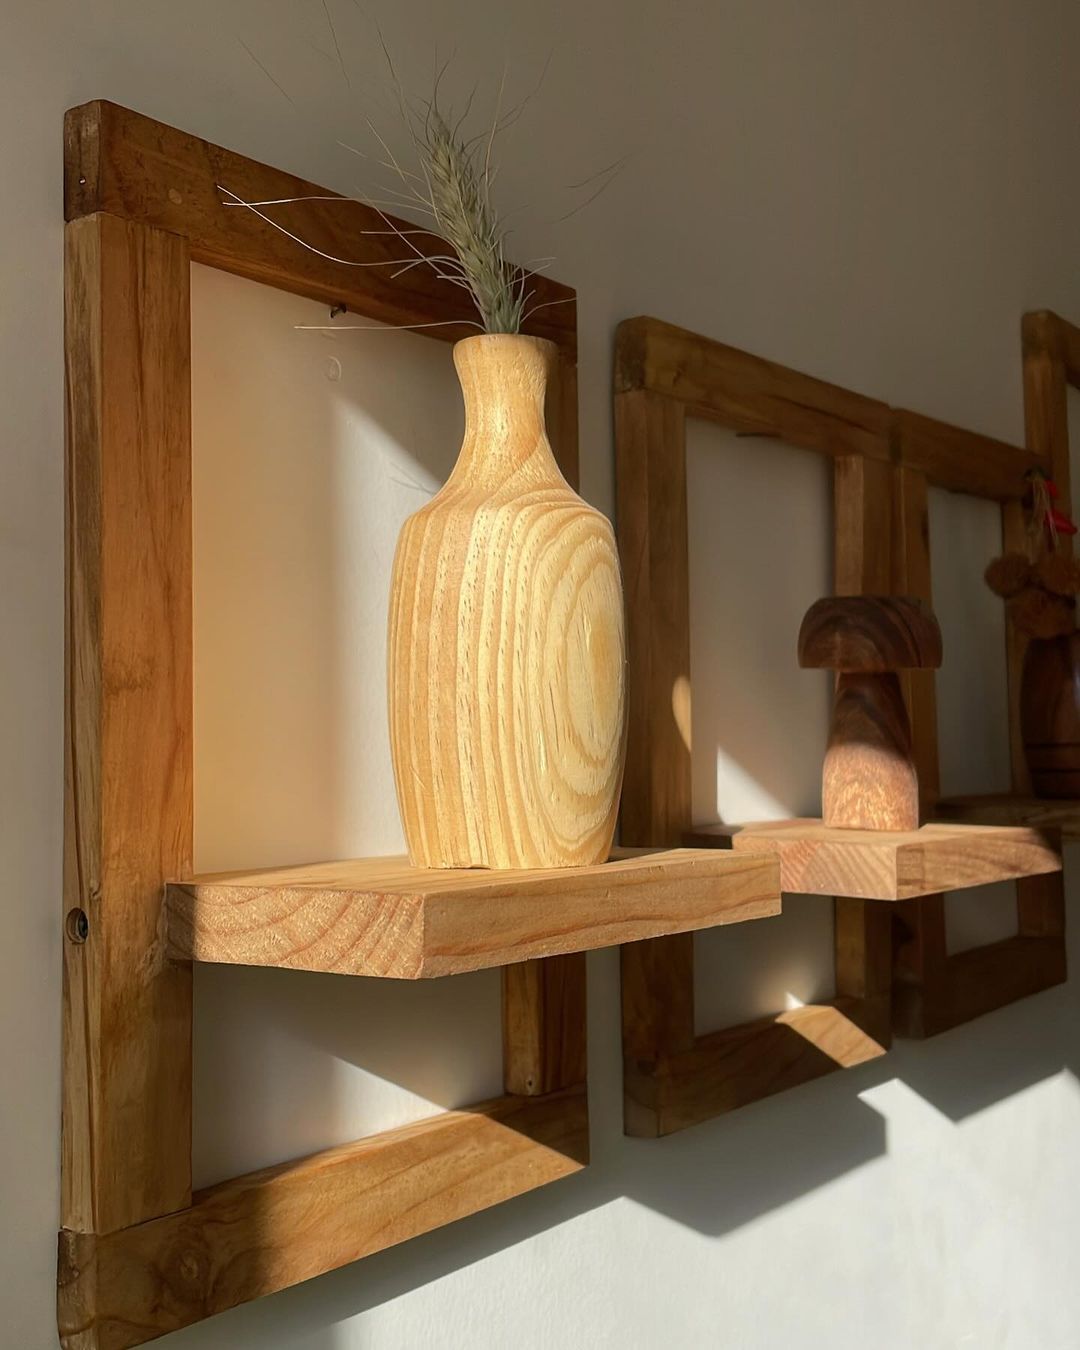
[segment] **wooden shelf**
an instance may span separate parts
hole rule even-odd
[[[737,853],[768,854],[779,858],[782,891],[893,901],[1061,871],[1061,855],[1054,836],[1030,827],[930,824],[911,832],[885,832],[827,828],[820,820],[804,819],[741,826],[711,825],[695,827],[686,836],[687,843],[729,847]]]
[[[603,865],[563,870],[496,871],[419,869],[398,858],[370,859],[198,877],[167,886],[170,955],[178,959],[414,979],[443,976],[777,915],[780,910],[779,868],[775,859],[759,854],[685,848],[659,851],[624,851]]]
[[[1005,793],[1001,794],[961,796],[939,800],[933,811],[934,817],[943,821],[976,824],[1026,826],[1039,829],[1059,830],[1065,840],[1080,840],[1080,800],[1036,798]]]

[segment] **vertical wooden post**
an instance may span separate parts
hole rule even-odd
[[[834,588],[837,595],[886,595],[894,592],[891,557],[896,522],[893,511],[896,471],[888,462],[859,455],[837,457],[834,466]],[[892,914],[888,905],[839,897],[834,900],[834,941],[836,998],[851,1001],[848,1011],[879,1044],[887,1047],[890,1041],[892,960],[891,947]]]
[[[640,388],[615,393],[618,535],[627,608],[629,737],[620,822],[622,843],[630,845],[678,845],[692,823],[690,713],[689,580],[684,411],[682,405]],[[625,945],[621,952],[622,1019],[627,1132],[647,1136],[657,1134],[659,1077],[664,1060],[693,1046],[695,1033],[693,998],[693,935],[685,934]]]
[[[586,1011],[586,956],[580,953],[528,961],[503,968],[503,1050],[505,1091],[517,1095],[538,1096],[586,1082],[587,1070]]]
[[[684,412],[680,404],[647,391],[634,389],[615,395],[618,499],[617,508],[618,535],[626,601],[629,660],[628,702],[630,734],[622,799],[621,838],[624,844],[647,846],[678,845],[691,823],[691,729],[688,554]]]
[[[546,421],[549,439],[559,467],[567,481],[576,491],[579,487],[578,375],[576,361],[564,349],[560,348],[554,370],[549,380],[546,410]]]
[[[102,1234],[186,1207],[191,1198],[191,970],[165,961],[162,900],[164,880],[189,873],[192,847],[192,744],[189,256],[183,238],[100,213],[66,226],[65,290],[67,334],[67,638],[63,1144],[62,1224],[78,1232]]]

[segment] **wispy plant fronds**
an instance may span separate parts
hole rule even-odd
[[[506,218],[496,209],[492,191],[498,172],[494,152],[498,136],[516,121],[533,95],[509,110],[503,112],[504,72],[493,114],[479,134],[466,131],[474,96],[470,95],[459,116],[440,103],[440,85],[447,66],[436,71],[430,99],[414,99],[405,92],[384,43],[383,49],[401,116],[412,149],[410,163],[403,163],[369,119],[366,125],[380,148],[374,162],[394,176],[395,186],[379,188],[378,195],[327,199],[342,202],[357,200],[377,212],[387,228],[362,233],[396,236],[406,256],[363,263],[326,254],[273,219],[262,208],[285,205],[285,201],[246,201],[219,184],[227,206],[244,207],[300,245],[338,264],[361,267],[393,266],[395,276],[419,266],[430,268],[440,279],[467,290],[478,312],[479,326],[488,333],[517,333],[541,304],[529,306],[534,294],[528,280],[551,264],[552,259],[537,260],[525,268],[508,261]],[[573,189],[597,186],[588,201],[600,193],[622,165],[612,165]],[[409,228],[389,212],[417,213],[429,223],[422,228]],[[422,245],[437,233],[451,246],[452,252],[426,253]],[[339,63],[345,67],[332,23],[331,30]],[[343,146],[364,159],[373,158],[352,146]]]

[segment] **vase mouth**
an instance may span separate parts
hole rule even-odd
[[[550,339],[523,333],[488,333],[484,332],[459,339],[453,343],[453,350],[510,344],[526,344],[543,353],[549,359],[553,359],[558,351],[558,345]]]

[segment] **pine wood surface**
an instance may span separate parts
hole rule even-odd
[[[250,159],[112,103],[100,99],[69,110],[65,119],[65,215],[68,220],[102,211],[187,238],[191,259],[331,305],[346,304],[350,312],[390,324],[441,324],[425,330],[429,337],[454,341],[476,331],[476,312],[464,290],[438,278],[428,266],[400,269],[403,246],[380,213],[295,176]],[[529,276],[530,306],[545,305],[529,320],[528,331],[555,341],[573,362],[576,358],[576,305],[573,290],[541,274]],[[377,265],[349,266],[323,257],[282,234],[251,211],[238,206],[226,207],[222,188],[251,203],[306,197],[326,199],[259,208],[302,240],[334,258]],[[412,235],[412,242],[425,251],[445,252],[445,241],[431,235]],[[415,224],[391,217],[399,228],[416,229]]]
[[[188,252],[182,238],[105,216],[89,216],[65,227],[65,324],[67,439],[67,652],[64,988],[63,1031],[62,1219],[66,1226],[103,1233],[187,1205],[190,1193],[191,971],[165,961],[160,901],[163,878],[190,871],[192,830],[191,596]],[[80,942],[77,913],[85,914],[86,940]]]
[[[407,521],[399,538],[392,581],[388,656],[391,745],[400,812],[411,859],[417,866],[519,868],[564,867],[596,863],[608,857],[615,826],[625,743],[625,636],[619,563],[610,522],[569,488],[553,457],[543,423],[544,392],[555,349],[550,344],[519,336],[487,335],[466,340],[453,349],[466,404],[466,431],[459,459],[444,489]]]
[[[776,869],[750,858],[721,858],[709,850],[680,850],[618,858],[607,863],[560,872],[415,869],[403,859],[369,859],[260,872],[223,874],[168,886],[170,952],[176,958],[414,979],[441,976],[761,917],[780,912]]]
[[[451,1111],[359,1141],[239,1177],[197,1193],[190,1208],[102,1237],[64,1231],[60,1237],[59,1322],[64,1350],[124,1350],[242,1303],[280,1290],[578,1171],[588,1160],[586,1090],[579,1086],[540,1098],[510,1096],[463,1111]]]
[[[728,840],[735,851],[772,853],[781,860],[781,891],[894,901],[1062,870],[1057,839],[1040,830],[1022,827],[929,824],[916,831],[889,833],[866,830],[829,828],[821,820],[803,819],[741,826],[701,825],[687,832],[687,842],[702,847],[710,840]]]

